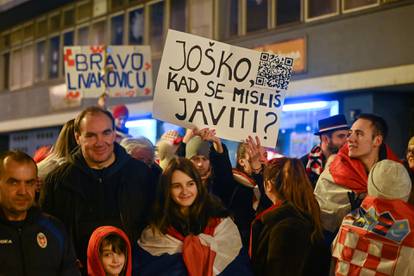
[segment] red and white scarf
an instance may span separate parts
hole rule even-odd
[[[321,147],[318,145],[313,147],[311,151],[308,155],[308,161],[306,167],[306,171],[308,175],[312,172],[318,175],[322,173],[324,165],[324,160],[325,158],[322,151]]]

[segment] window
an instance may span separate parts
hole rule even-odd
[[[331,101],[315,101],[289,104],[289,102],[284,104],[280,119],[281,122],[277,144],[278,152],[287,156],[297,157],[299,158],[310,151],[312,147],[320,142],[318,136],[314,135],[318,128],[318,120],[338,114],[339,108],[339,102],[335,100]]]
[[[310,19],[324,16],[329,16],[334,15],[338,13],[338,1],[340,0],[306,0],[307,6],[307,18],[311,18]]]
[[[186,0],[173,0],[175,1],[171,1],[171,5],[170,24],[170,28],[176,30],[185,32],[186,28],[187,17],[186,14]]]
[[[0,50],[6,49],[10,47],[10,35],[8,32],[7,34],[3,34],[1,37],[0,42]]]
[[[47,19],[45,18],[41,19],[39,19],[36,24],[36,37],[41,37],[46,35],[47,33]]]
[[[299,22],[301,19],[301,0],[290,0],[286,1],[282,0],[278,0],[276,6],[276,22],[277,26],[278,26],[295,22]]]
[[[60,18],[61,18],[59,13],[57,14],[51,15],[49,19],[49,33],[55,32],[59,31],[60,27]]]
[[[90,18],[92,14],[92,3],[90,2],[86,2],[78,4],[77,9],[77,20],[78,22],[86,20]]]
[[[18,29],[17,29],[13,31],[12,30],[11,37],[11,45],[17,45],[21,43],[23,38],[23,30],[24,29],[20,28]]]
[[[115,16],[111,18],[111,45],[121,45],[123,44],[124,26],[124,16],[123,14],[121,15]]]
[[[238,0],[223,0],[218,2],[219,8],[218,6],[219,34],[219,39],[225,39],[234,36],[238,34],[238,17],[239,9]]]
[[[267,29],[268,23],[268,1],[266,0],[247,0],[246,14],[246,25],[246,31],[248,32],[252,32],[260,30]]]
[[[21,73],[22,77],[22,84],[21,82],[22,87],[26,87],[31,85],[33,84],[33,80],[34,60],[34,49],[33,45],[29,45],[25,47],[24,46],[22,53],[22,69]]]
[[[49,50],[48,65],[49,71],[48,75],[50,79],[57,78],[59,74],[59,66],[60,46],[60,41],[59,36],[55,36],[49,40]]]
[[[159,2],[152,4],[149,6],[150,22],[149,24],[150,28],[149,32],[151,51],[154,53],[158,53],[162,51],[163,43],[163,34],[164,6],[164,2]]]
[[[29,24],[24,27],[23,32],[23,38],[25,41],[30,40],[33,38],[34,34],[34,24],[32,23],[33,24]]]
[[[139,9],[132,10],[129,14],[129,44],[134,45],[138,45],[143,44],[144,40],[144,9],[142,8],[137,8]]]
[[[11,67],[10,72],[10,90],[20,89],[21,85],[21,76],[22,76],[21,72],[22,66],[21,67],[22,57],[22,53],[21,49],[16,50],[12,51],[11,60],[11,64],[10,62]]]
[[[74,45],[74,33],[73,31],[69,31],[63,34],[63,46],[70,46]],[[63,59],[64,52],[62,48],[61,55],[62,61]],[[62,72],[64,72],[64,62],[60,63],[62,64]]]
[[[86,25],[85,27],[81,27],[81,28],[77,30],[77,45],[89,45],[89,29]]]
[[[111,11],[115,11],[121,9],[122,9],[123,6],[125,2],[125,0],[111,0]]]
[[[343,0],[342,3],[343,7],[343,11],[345,12],[349,11],[358,10],[375,6],[379,5],[379,0]]]
[[[0,60],[0,91],[3,90],[7,90],[9,87],[9,77],[10,55],[9,53],[5,53],[1,55]]]
[[[191,3],[191,8],[190,12],[191,20],[191,25],[190,32],[197,35],[203,36],[208,38],[212,38],[213,32],[212,26],[213,26],[213,0],[193,0]]]
[[[106,22],[105,20],[94,23],[92,26],[91,39],[92,44],[95,45],[106,44]]]
[[[63,28],[65,28],[72,27],[75,23],[75,15],[74,8],[69,8],[71,9],[65,10],[63,12]]]
[[[35,58],[36,62],[36,66],[35,81],[37,82],[45,80],[46,64],[46,43],[43,39],[43,41],[37,42],[36,45],[36,54]]]
[[[72,31],[70,31],[63,34],[63,45],[66,46],[70,46],[74,44],[74,32]]]

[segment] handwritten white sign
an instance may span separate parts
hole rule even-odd
[[[153,105],[153,117],[185,127],[214,128],[219,137],[240,142],[249,135],[255,135],[259,136],[264,146],[274,148],[276,144],[280,122],[280,115],[290,77],[292,71],[293,59],[268,53],[263,53],[230,45],[193,35],[172,30],[169,30],[167,37],[156,84]]]

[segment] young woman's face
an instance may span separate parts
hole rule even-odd
[[[112,251],[112,246],[108,244],[108,245],[104,246],[100,257],[106,276],[115,276],[119,275],[124,267],[125,263],[125,254],[123,253],[116,253]]]
[[[174,202],[181,207],[181,211],[183,212],[187,211],[189,207],[193,204],[196,198],[198,193],[197,186],[195,180],[183,172],[179,170],[175,170],[172,175],[170,190],[171,197]]]

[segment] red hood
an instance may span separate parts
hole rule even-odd
[[[131,276],[132,272],[132,263],[131,246],[129,240],[127,236],[123,231],[118,228],[111,226],[101,226],[94,231],[91,236],[89,242],[87,252],[87,260],[88,276],[104,276],[105,274],[104,270],[100,261],[99,254],[99,249],[102,239],[110,234],[114,233],[122,237],[125,241],[127,245],[127,261],[126,276]]]
[[[337,155],[332,162],[329,168],[329,171],[332,176],[334,181],[336,184],[352,190],[358,193],[367,193],[367,184],[368,176],[366,172],[363,164],[360,160],[349,157],[348,153],[349,151],[348,144],[345,144],[340,150]],[[401,162],[398,158],[386,144],[386,158],[397,162]]]

